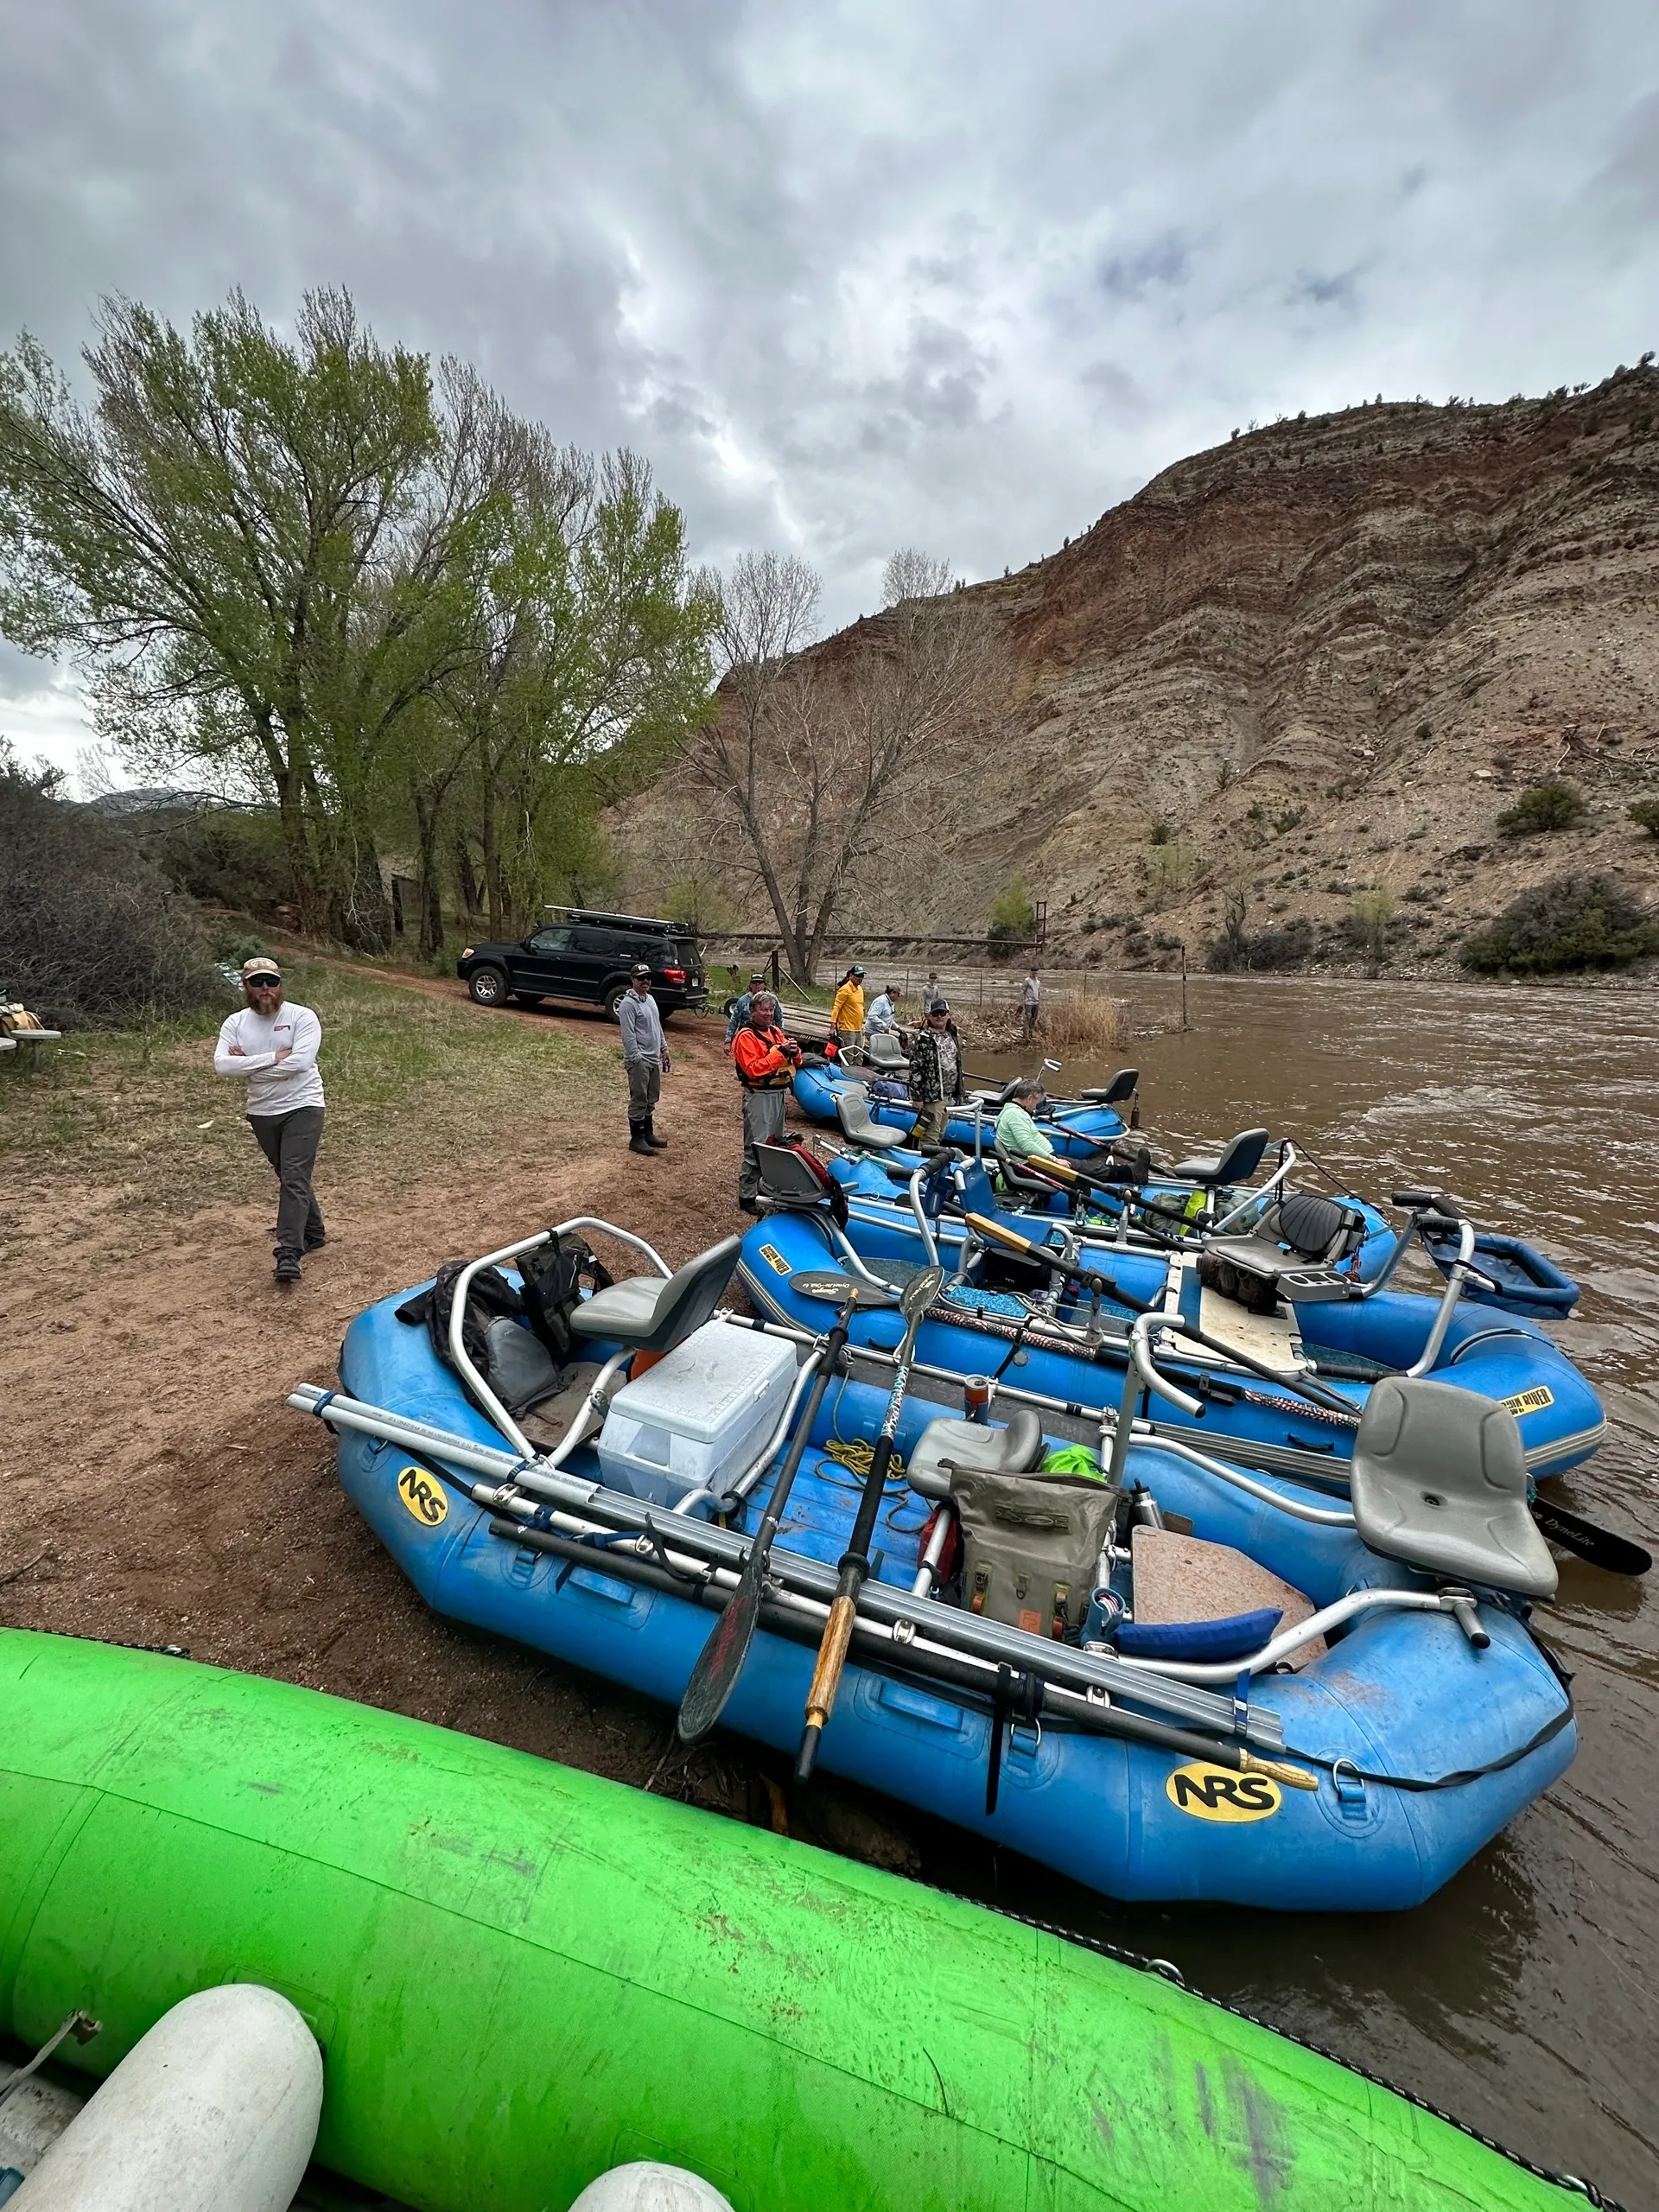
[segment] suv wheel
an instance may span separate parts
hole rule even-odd
[[[497,1007],[505,1002],[507,994],[507,978],[499,967],[483,965],[475,969],[468,978],[467,987],[473,1001],[482,1006]]]
[[[618,1020],[620,1005],[627,994],[629,985],[619,984],[613,987],[607,995],[604,1002],[607,1014],[613,1020]]]

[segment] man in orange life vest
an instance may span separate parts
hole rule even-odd
[[[757,1149],[759,1143],[781,1140],[785,1128],[785,1096],[801,1058],[801,1048],[777,1026],[777,1003],[768,993],[756,992],[751,999],[747,1022],[735,1032],[732,1047],[734,1067],[743,1090],[743,1149],[738,1200],[740,1209],[757,1215],[760,1165]]]

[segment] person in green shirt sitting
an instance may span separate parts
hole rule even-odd
[[[1021,1078],[1016,1084],[1008,1101],[1000,1109],[995,1123],[995,1144],[1014,1159],[1054,1155],[1054,1146],[1035,1124],[1032,1110],[1043,1096],[1041,1084],[1035,1078]]]

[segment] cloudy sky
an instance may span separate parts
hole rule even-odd
[[[1594,378],[1659,342],[1659,9],[1643,0],[0,0],[0,344],[26,326],[71,365],[103,293],[123,290],[182,321],[238,283],[279,323],[308,285],[346,284],[382,337],[464,355],[563,440],[639,448],[687,514],[700,559],[766,544],[802,553],[824,575],[830,620],[873,607],[887,552],[912,543],[979,577],[1053,549],[1164,466],[1249,421],[1384,394],[1497,397]],[[85,738],[73,679],[0,645],[0,734],[71,766]]]

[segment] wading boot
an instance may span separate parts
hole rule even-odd
[[[650,1156],[654,1156],[643,1126],[637,1127],[630,1125],[630,1140],[628,1148],[632,1153]]]
[[[667,1148],[671,1141],[658,1135],[654,1128],[654,1116],[648,1118],[645,1125],[644,1133],[648,1147],[654,1152]]]
[[[277,1285],[285,1287],[298,1283],[302,1279],[301,1255],[289,1248],[278,1249],[274,1256],[273,1277]]]

